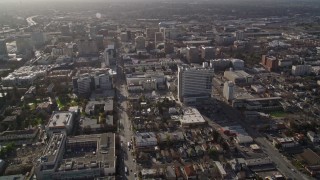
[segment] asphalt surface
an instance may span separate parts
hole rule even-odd
[[[136,164],[133,160],[135,156],[132,156],[132,149],[129,149],[128,144],[128,142],[131,142],[133,135],[133,133],[131,129],[131,123],[127,114],[127,108],[128,102],[127,100],[128,94],[125,83],[124,76],[122,72],[123,63],[122,63],[120,59],[118,67],[117,68],[117,76],[115,83],[117,90],[118,107],[119,123],[119,135],[121,143],[120,162],[119,162],[121,179],[128,180],[134,180],[135,178],[135,173],[138,174],[137,172],[137,168]],[[127,172],[125,172],[125,168],[127,168]]]
[[[282,174],[288,178],[290,178],[298,180],[309,180],[314,178],[308,177],[299,171],[280,153],[278,151],[265,137],[255,130],[248,124],[244,121],[243,122],[244,118],[242,114],[228,105],[224,103],[220,103],[224,114],[230,121],[234,121],[236,122],[244,128],[245,128],[247,132],[257,143],[264,152],[267,153],[269,158],[276,164],[277,168]],[[211,124],[215,127],[218,128],[221,126],[213,121],[209,124]]]

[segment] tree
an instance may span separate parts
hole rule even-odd
[[[275,146],[279,151],[282,147],[283,146],[279,143],[276,143],[278,144],[275,144]]]

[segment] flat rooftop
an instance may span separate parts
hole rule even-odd
[[[115,133],[103,133],[105,134],[84,135],[72,137],[67,139],[66,146],[66,152],[62,161],[58,168],[58,171],[63,171],[84,169],[91,168],[103,168],[114,167],[116,158],[115,153]]]
[[[48,127],[51,128],[55,128],[64,127],[71,124],[72,119],[73,117],[73,113],[71,112],[65,111],[63,112],[53,112],[53,113],[48,123]]]
[[[202,116],[197,109],[193,108],[188,108],[184,110],[184,114],[180,120],[181,123],[184,124],[200,123],[204,123],[206,122]]]

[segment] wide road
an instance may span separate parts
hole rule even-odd
[[[134,162],[134,158],[135,158],[132,154],[132,149],[129,149],[128,144],[128,142],[131,142],[133,135],[133,133],[131,129],[131,123],[127,114],[127,108],[128,102],[127,100],[128,94],[125,83],[124,82],[124,78],[121,67],[123,62],[119,62],[119,63],[117,67],[117,72],[115,84],[116,85],[117,93],[118,105],[117,103],[118,108],[119,122],[119,128],[118,132],[119,132],[120,141],[122,142],[120,158],[121,160],[119,166],[120,164],[120,174],[122,177],[121,179],[135,180],[135,172],[138,176],[136,162]],[[128,173],[125,173],[125,167],[127,167]]]

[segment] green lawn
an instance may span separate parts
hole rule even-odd
[[[273,112],[272,112],[269,114],[273,117],[280,118],[286,116],[286,113],[282,111],[275,111]]]

